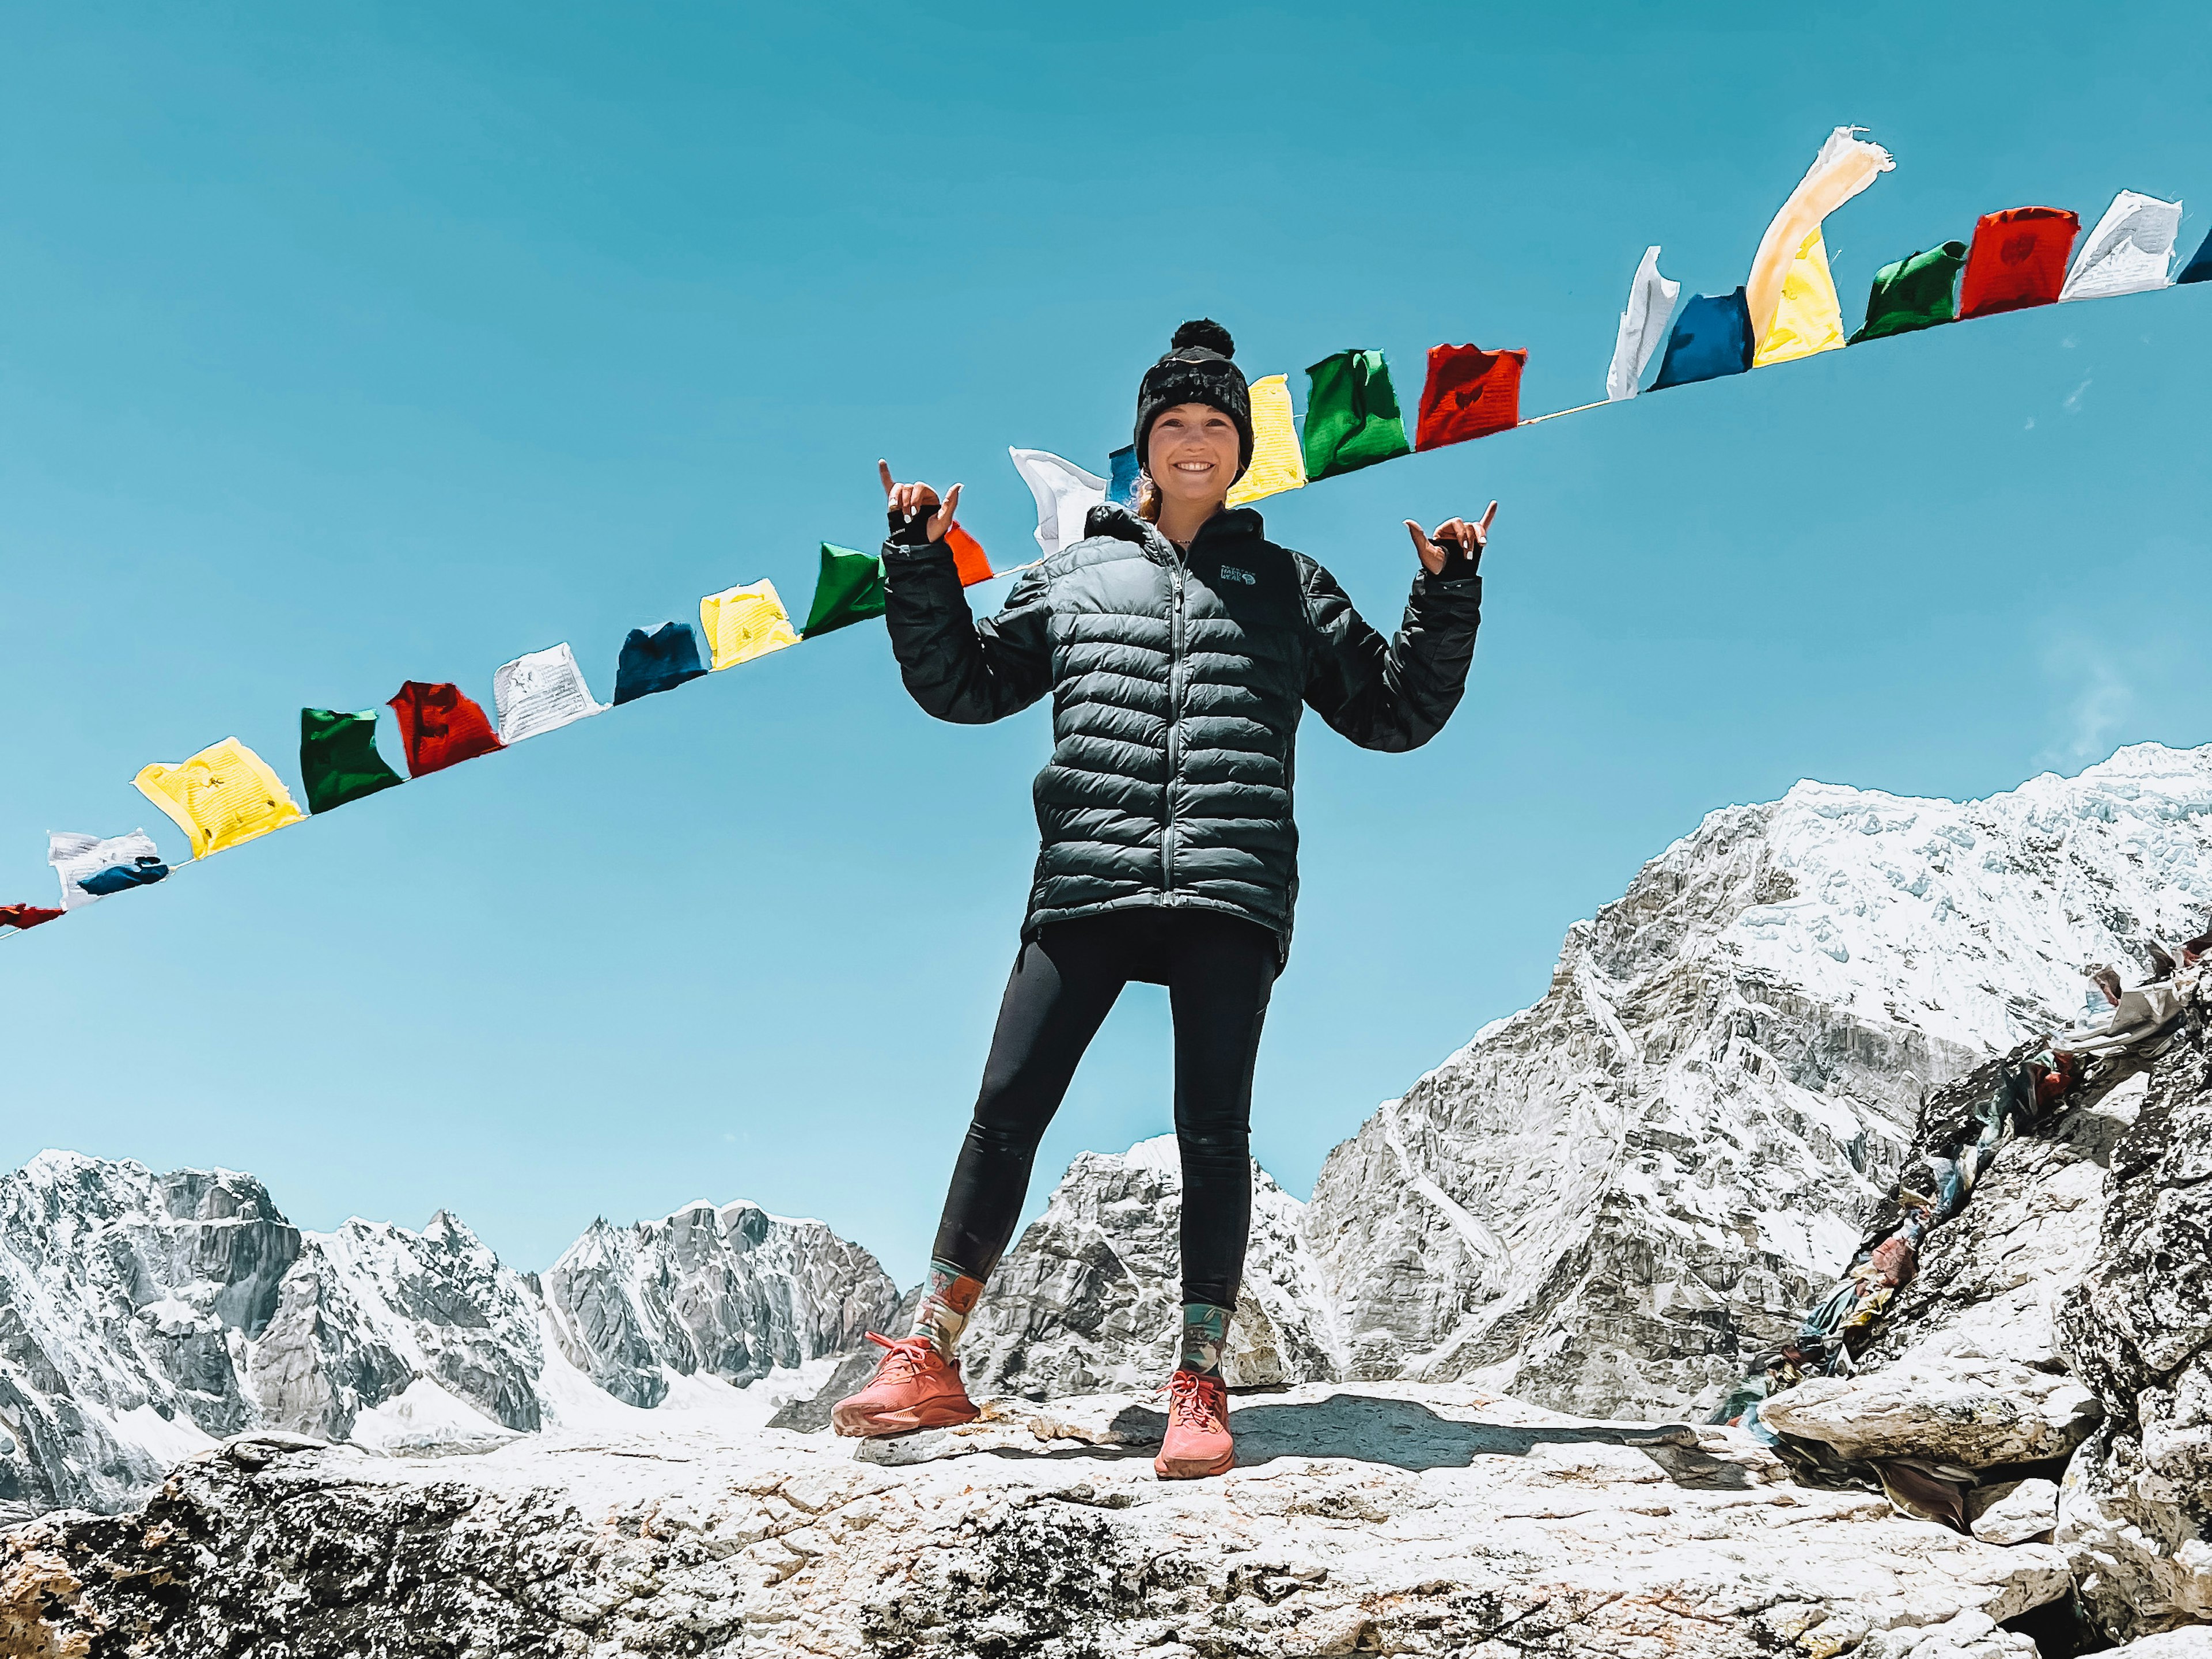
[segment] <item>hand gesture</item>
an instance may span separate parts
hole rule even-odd
[[[1442,574],[1448,560],[1455,554],[1462,556],[1472,564],[1479,564],[1498,503],[1493,500],[1480,521],[1470,522],[1456,517],[1443,523],[1432,533],[1425,533],[1415,521],[1405,521],[1423,567],[1432,575]]]
[[[894,516],[905,521],[936,508],[927,523],[927,532],[929,541],[939,541],[954,525],[957,506],[963,486],[956,483],[939,507],[939,497],[929,484],[919,483],[896,483],[886,461],[878,459],[879,472],[888,508]]]

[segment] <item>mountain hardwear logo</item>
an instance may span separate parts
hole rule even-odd
[[[1223,579],[1241,582],[1247,585],[1256,585],[1256,575],[1241,568],[1224,564],[1219,569]]]

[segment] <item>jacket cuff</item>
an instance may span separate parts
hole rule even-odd
[[[1417,600],[1427,598],[1447,598],[1456,600],[1469,599],[1479,605],[1481,595],[1481,578],[1479,573],[1462,578],[1432,575],[1424,568],[1416,573],[1412,587],[1412,597]]]

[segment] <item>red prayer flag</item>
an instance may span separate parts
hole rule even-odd
[[[1518,402],[1520,382],[1528,354],[1523,349],[1486,352],[1473,345],[1454,346],[1438,344],[1429,349],[1426,381],[1420,398],[1415,448],[1426,450],[1510,428],[1519,423]]]
[[[481,707],[450,683],[430,684],[408,681],[388,702],[397,718],[411,776],[419,777],[499,749],[504,745]]]
[[[2080,228],[2078,216],[2069,210],[2030,206],[1986,214],[1978,220],[1963,272],[1957,314],[1960,319],[2056,302],[2063,284],[2071,246]]]
[[[992,578],[994,574],[985,550],[971,535],[956,523],[946,533],[945,540],[953,551],[961,585],[964,587]]]
[[[64,915],[63,909],[39,907],[27,902],[0,906],[0,928],[9,927],[27,930],[44,924]]]

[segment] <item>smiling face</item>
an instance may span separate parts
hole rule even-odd
[[[1224,500],[1237,474],[1242,444],[1238,429],[1227,415],[1208,404],[1193,403],[1176,405],[1158,416],[1150,430],[1146,469],[1165,499],[1191,507],[1217,508]]]

